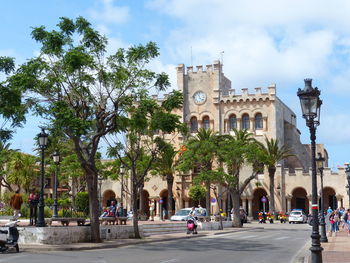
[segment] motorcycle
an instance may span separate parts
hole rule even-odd
[[[10,248],[14,247],[17,253],[19,252],[18,240],[19,238],[19,233],[17,227],[17,225],[18,221],[12,221],[4,225],[9,229],[7,230],[0,230],[0,234],[4,234],[6,235],[6,239],[4,240],[0,238],[0,252],[5,252]]]
[[[278,216],[278,221],[279,219],[281,223],[286,223],[287,219],[287,216],[284,214],[280,213]]]

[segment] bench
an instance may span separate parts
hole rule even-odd
[[[86,219],[84,218],[48,218],[50,219],[45,219],[45,221],[50,227],[52,224],[52,222],[61,222],[62,226],[69,226],[69,223],[72,222],[77,222],[77,225],[80,226],[84,226],[85,224]]]
[[[121,225],[126,225],[127,217],[101,217],[99,218],[100,224],[104,223],[109,224],[118,225],[118,223]]]

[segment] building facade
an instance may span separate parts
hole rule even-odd
[[[177,88],[183,92],[184,98],[183,109],[178,112],[183,122],[187,124],[192,134],[196,133],[199,128],[211,129],[220,134],[231,134],[233,129],[245,129],[252,133],[257,140],[264,143],[265,137],[277,139],[281,146],[285,145],[290,148],[295,156],[286,159],[278,165],[275,177],[275,199],[277,211],[289,211],[294,208],[302,208],[308,213],[311,201],[311,161],[310,146],[300,143],[300,133],[296,125],[296,114],[278,98],[276,85],[268,85],[265,93],[261,87],[256,87],[253,93],[249,93],[248,89],[244,88],[239,91],[231,87],[231,82],[223,73],[222,66],[218,60],[206,67],[197,66],[195,71],[192,66],[186,68],[182,63],[176,68],[177,76]],[[188,191],[192,184],[194,173],[188,174],[176,174],[174,182],[174,207],[167,208],[167,187],[165,178],[157,177],[151,177],[145,184],[139,200],[139,207],[142,213],[149,214],[149,202],[154,202],[156,214],[160,215],[163,208],[169,212],[198,204],[189,198]],[[250,182],[241,197],[241,206],[247,210],[249,216],[254,217],[264,208],[268,210],[269,177],[266,171]],[[324,169],[324,182],[325,206],[335,208],[340,206],[349,207],[346,188],[346,177],[344,169],[339,169],[338,173],[334,173],[328,168]],[[121,200],[122,193],[120,183],[108,180],[101,185],[102,204],[106,206],[111,199]],[[221,202],[224,210],[228,209],[230,202],[225,194],[218,201],[213,198],[210,209],[214,213],[218,211],[217,202]],[[172,141],[178,150],[185,140],[180,135],[175,137]],[[241,181],[251,174],[251,168],[244,167],[240,176]],[[324,155],[327,163],[328,155],[322,144],[318,144],[316,150]],[[130,209],[130,198],[124,193],[122,199]],[[264,195],[268,202],[264,204],[261,199]],[[200,203],[204,206],[205,202]]]

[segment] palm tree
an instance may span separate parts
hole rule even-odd
[[[198,168],[200,173],[205,172],[211,171],[213,162],[215,160],[218,147],[218,137],[215,132],[210,129],[206,129],[200,128],[195,136],[189,138],[186,144],[186,151],[180,156],[178,168],[180,170],[187,171],[196,167]],[[207,191],[206,194],[206,207],[210,216],[210,181],[204,182]]]
[[[272,139],[274,138],[269,139],[265,137],[266,146],[262,144],[261,145],[262,149],[264,153],[264,163],[267,167],[270,180],[269,188],[270,196],[270,210],[274,212],[275,210],[275,201],[274,194],[275,183],[274,183],[276,168],[277,163],[288,157],[293,156],[295,155],[291,154],[289,147],[288,149],[284,144],[281,148],[277,139]]]
[[[254,136],[246,130],[234,130],[234,136],[223,136],[224,141],[220,142],[219,153],[219,161],[227,166],[228,177],[226,182],[232,199],[233,215],[233,227],[240,227],[239,213],[240,197],[242,193],[251,180],[255,178],[260,168],[261,151],[256,140],[252,137]],[[253,168],[252,174],[241,183],[240,180],[240,170],[245,163],[251,164]]]
[[[167,203],[168,211],[168,216],[170,219],[173,197],[173,187],[175,168],[175,158],[178,152],[174,149],[173,145],[164,141],[162,138],[157,141],[160,152],[159,157],[155,160],[154,167],[153,171],[167,179],[167,199],[168,205]]]
[[[38,173],[36,165],[36,160],[35,156],[18,152],[14,152],[12,156],[9,164],[9,168],[7,178],[8,183],[17,185],[20,188],[24,188],[27,193],[32,185],[34,180]]]

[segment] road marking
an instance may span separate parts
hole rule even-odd
[[[290,237],[284,237],[286,236],[282,237],[275,238],[275,240],[280,240],[285,239]]]
[[[254,238],[258,236],[256,235],[250,235],[246,236],[242,236],[241,238],[245,239],[250,238]]]
[[[180,260],[176,259],[170,259],[168,260],[159,262],[162,263],[166,263],[177,262]]]

